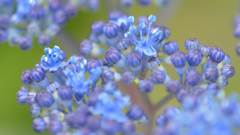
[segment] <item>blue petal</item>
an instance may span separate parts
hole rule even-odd
[[[143,48],[143,50],[144,54],[145,54],[149,57],[156,57],[157,55],[157,54],[156,50],[152,47],[145,47],[147,48]]]

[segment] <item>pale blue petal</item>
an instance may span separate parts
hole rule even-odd
[[[157,55],[157,54],[156,50],[152,47],[145,47],[147,48],[143,48],[143,50],[144,54],[145,54],[149,57],[156,57]]]

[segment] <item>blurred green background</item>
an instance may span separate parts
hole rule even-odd
[[[160,9],[153,5],[147,8],[140,7],[135,4],[133,8],[125,10],[126,12],[137,16],[142,14],[147,15],[153,14],[156,15],[159,22],[164,22],[164,25],[170,28],[171,32],[170,38],[167,40],[176,40],[180,46],[180,50],[184,50],[184,41],[188,38],[197,38],[200,42],[200,44],[207,44],[211,46],[220,46],[225,52],[225,53],[230,55],[232,59],[232,64],[235,68],[236,73],[235,77],[229,79],[229,85],[224,89],[229,93],[234,91],[239,93],[238,89],[238,85],[240,77],[239,72],[240,71],[239,58],[235,52],[235,46],[238,41],[232,34],[232,23],[233,17],[237,12],[239,0],[173,0],[169,1],[179,1],[179,4],[173,9],[168,10]],[[44,53],[43,48],[35,44],[31,50],[26,52],[21,51],[18,47],[11,47],[7,43],[3,44],[0,44],[0,104],[1,109],[0,114],[0,135],[32,135],[36,134],[31,127],[33,118],[30,116],[29,109],[27,105],[22,106],[17,104],[16,97],[16,93],[22,85],[20,78],[22,71],[26,69],[32,69]],[[89,12],[79,13],[75,19],[70,20],[68,24],[63,29],[75,40],[79,43],[82,39],[87,38],[90,28],[91,23],[96,20],[102,19],[106,21],[108,10],[114,9],[114,6],[110,8],[106,6],[110,6],[106,0],[101,5],[100,12],[94,13],[87,13]],[[166,95],[164,88],[158,85],[150,95],[152,102],[155,103],[160,99]],[[72,55],[71,51],[68,47],[68,44],[63,45],[55,38],[50,46],[57,45],[66,51],[68,57]],[[173,68],[166,66],[167,70],[170,77],[178,79],[178,77]],[[166,105],[178,105],[174,99]],[[170,11],[173,12],[170,14],[164,11]],[[48,131],[41,134],[49,134]],[[78,44],[72,46],[78,47]],[[164,18],[164,14],[169,16],[165,17]],[[167,19],[163,21],[160,19]]]

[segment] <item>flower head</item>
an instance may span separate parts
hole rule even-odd
[[[41,58],[41,63],[42,61],[41,65],[37,64],[36,66],[40,66],[45,70],[49,70],[50,72],[54,72],[58,70],[59,67],[63,67],[67,65],[67,62],[63,62],[63,61],[65,58],[65,54],[62,54],[62,52],[58,46],[54,46],[54,48],[53,49],[47,48],[44,49],[44,50],[47,55],[48,56],[43,55]]]
[[[104,120],[115,120],[119,122],[123,122],[127,120],[127,118],[121,111],[130,104],[130,98],[127,96],[121,94],[121,93],[117,91],[113,93],[114,99],[112,99],[110,95],[106,93],[101,93],[98,97],[98,101],[95,106],[96,107],[90,108],[90,111],[95,114],[101,114]]]
[[[156,51],[153,47],[154,45],[158,44],[161,39],[162,36],[164,36],[164,33],[157,28],[151,27],[153,22],[157,21],[156,20],[156,17],[152,15],[150,15],[148,19],[150,21],[148,25],[147,35],[145,39],[142,34],[143,28],[144,28],[146,24],[144,22],[140,22],[139,26],[140,30],[140,38],[138,41],[135,33],[137,30],[136,26],[132,25],[133,21],[134,23],[134,18],[133,16],[129,16],[128,21],[130,24],[129,31],[124,34],[125,38],[129,38],[130,41],[135,45],[136,45],[135,50],[136,51],[140,53],[142,57],[143,54],[149,57],[155,57],[157,56],[157,52]]]

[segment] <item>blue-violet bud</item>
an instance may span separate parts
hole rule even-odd
[[[53,95],[47,92],[39,92],[36,94],[35,101],[36,103],[42,107],[49,107],[53,104],[54,100],[53,96],[51,96]]]
[[[133,105],[133,107],[132,105],[128,111],[127,115],[130,119],[135,120],[139,120],[144,114],[144,110],[142,109],[143,108],[138,105]]]
[[[160,127],[165,125],[166,121],[166,119],[163,114],[162,114],[158,115],[158,116],[155,120],[155,122],[156,126]]]
[[[187,85],[191,87],[198,85],[201,81],[202,76],[201,75],[201,74],[193,70],[192,70],[188,72],[185,77]]]
[[[87,126],[91,131],[95,131],[99,129],[101,126],[101,119],[99,117],[93,116],[89,116],[87,119]]]
[[[68,86],[62,85],[63,86],[59,87],[58,92],[58,96],[63,100],[67,100],[72,98],[73,92],[72,88]]]
[[[171,80],[167,83],[166,87],[167,91],[171,93],[178,93],[178,92],[181,88],[181,84],[176,80]]]
[[[218,69],[214,67],[210,67],[206,69],[204,73],[204,76],[206,80],[211,81],[213,82],[217,80],[219,76]]]
[[[140,65],[141,65],[141,55],[136,51],[132,51],[134,52],[129,53],[127,56],[126,62],[128,66],[132,67],[136,67]]]
[[[38,20],[44,18],[45,14],[44,8],[42,6],[38,5],[33,7],[32,7],[30,11],[30,16],[34,19]]]
[[[54,13],[53,18],[54,23],[55,23],[61,26],[66,24],[68,20],[68,18],[66,12],[63,10],[58,10]]]
[[[151,0],[138,0],[139,4],[143,6],[148,6],[151,2]]]
[[[146,93],[148,93],[152,91],[154,86],[154,84],[151,80],[147,79],[143,79],[145,80],[140,81],[139,87],[141,92]]]
[[[193,50],[189,50],[187,54],[187,60],[189,65],[193,66],[197,66],[202,62],[203,56],[201,52],[197,49]]]
[[[43,118],[37,118],[33,120],[32,128],[38,133],[40,133],[46,130],[47,126],[46,127],[46,123]]]
[[[64,10],[66,13],[68,17],[68,18],[73,17],[75,17],[77,14],[77,10],[76,6],[75,6],[71,4],[68,4],[64,6]]]
[[[38,44],[44,47],[49,46],[51,41],[51,40],[50,36],[49,36],[45,34],[42,34],[38,36]]]
[[[113,38],[113,37],[117,36],[118,32],[118,26],[114,23],[108,23],[104,25],[103,30],[104,35],[109,38]]]
[[[185,65],[186,61],[186,56],[184,52],[180,51],[177,51],[173,53],[171,57],[171,61],[174,66],[177,67],[183,67]]]
[[[228,78],[230,78],[234,76],[235,74],[235,72],[234,67],[229,64],[227,64],[223,66],[221,70],[221,74],[227,77]]]
[[[160,84],[164,83],[164,82],[166,78],[166,76],[163,71],[162,71],[158,69],[154,69],[151,74],[150,76],[150,80],[155,84]]]
[[[38,104],[34,104],[30,106],[30,115],[33,117],[39,117],[41,113],[41,111],[42,111],[40,106]]]
[[[51,120],[49,124],[48,128],[51,134],[57,134],[61,132],[62,128],[62,123],[60,121],[56,120]]]
[[[17,102],[22,105],[26,104],[26,103],[28,96],[28,92],[23,90],[19,90],[16,95]]]
[[[25,37],[21,37],[18,41],[18,45],[20,49],[26,51],[30,49],[31,49],[31,48],[33,44],[33,42],[31,38],[24,36]]]
[[[240,44],[239,42],[236,46],[236,52],[238,55],[239,57],[240,55]]]
[[[219,83],[213,82],[215,83],[210,83],[207,87],[207,91],[210,95],[215,96],[218,94],[221,89],[221,87],[217,84]]]
[[[208,56],[209,55],[212,48],[213,47],[211,47],[207,45],[201,45],[199,48],[200,52],[205,56]]]
[[[210,52],[210,58],[214,61],[218,63],[222,61],[223,59],[224,61],[225,55],[225,54],[221,48],[217,47],[213,47]]]
[[[127,47],[128,49],[128,47],[130,43],[129,39],[128,38],[124,38],[120,40],[119,40],[116,45],[117,48],[121,50],[125,50]]]
[[[164,52],[169,55],[171,55],[171,54],[179,49],[177,42],[172,40],[173,41],[169,41],[162,46],[164,47],[162,47]]]
[[[41,81],[45,76],[45,70],[41,67],[35,67],[32,71],[31,69],[30,76],[33,81]]]
[[[123,123],[121,128],[122,130],[121,131],[125,134],[131,134],[135,132],[135,123],[134,125],[133,121],[129,120]]]
[[[26,84],[30,84],[32,81],[31,77],[30,76],[31,70],[27,69],[25,70],[24,70],[21,76],[21,79],[22,83]]]
[[[49,3],[49,9],[53,11],[54,12],[62,8],[62,1],[60,0],[53,0],[49,1],[48,5]]]
[[[122,80],[123,84],[126,84],[127,85],[132,83],[134,79],[134,78],[131,72],[124,72],[123,74],[122,72],[121,78],[121,82]]]
[[[122,11],[118,10],[114,10],[110,12],[108,16],[109,20],[116,20],[120,17],[124,15]]]
[[[109,63],[114,63],[118,62],[121,58],[121,54],[119,50],[118,49],[114,47],[110,47],[106,53],[106,58]]]
[[[90,55],[90,54],[92,50],[92,45],[90,41],[88,40],[83,40],[80,45],[79,48],[80,55],[81,53],[83,56],[87,56]]]
[[[188,50],[198,49],[199,48],[199,44],[200,44],[198,40],[194,38],[189,38],[191,39],[186,39],[185,42],[185,49]]]
[[[103,21],[96,21],[92,23],[91,28],[92,32],[97,35],[104,33],[103,32],[103,28],[105,24]]]

